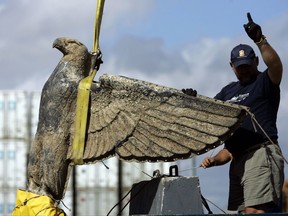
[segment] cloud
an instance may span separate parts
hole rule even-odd
[[[122,37],[116,44],[111,51],[111,56],[115,59],[115,63],[118,69],[129,72],[130,71],[140,70],[145,74],[149,75],[152,77],[156,77],[161,74],[174,73],[176,70],[187,71],[190,69],[184,59],[179,55],[178,51],[169,50],[165,46],[163,41],[159,38],[141,38],[133,36]]]
[[[58,51],[52,49],[52,43],[57,37],[66,36],[77,38],[85,44],[90,49],[92,46],[94,22],[96,3],[94,0],[79,1],[61,0],[63,1],[51,0],[47,1],[43,0],[21,0],[17,1],[6,1],[0,5],[0,28],[6,30],[1,32],[0,39],[0,52],[2,53],[0,61],[1,69],[1,74],[0,85],[2,89],[13,89],[26,86],[32,86],[25,84],[26,82],[32,84],[33,88],[41,89],[47,77],[53,70],[60,59],[61,55]],[[146,15],[153,5],[153,1],[148,4],[138,0],[137,4],[130,4],[128,0],[114,2],[108,0],[105,6],[110,10],[104,10],[104,17],[102,27],[103,35],[117,35],[117,30],[121,31],[120,27],[124,28],[131,25],[140,20]],[[34,77],[41,78],[35,80]],[[108,40],[103,39],[104,43]]]

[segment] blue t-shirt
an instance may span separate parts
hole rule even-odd
[[[230,83],[221,90],[214,98],[224,101],[228,101],[236,104],[243,105],[249,107],[251,112],[254,114],[256,119],[261,126],[271,139],[276,140],[278,138],[276,125],[277,115],[280,99],[280,86],[272,83],[268,75],[268,69],[258,75],[255,81],[246,85],[241,85],[239,81]],[[232,153],[240,153],[246,149],[256,144],[258,144],[267,140],[267,138],[262,131],[255,123],[257,130],[256,133],[250,116],[247,116],[241,125],[239,129],[236,130],[232,137],[225,141],[225,145],[228,150]]]

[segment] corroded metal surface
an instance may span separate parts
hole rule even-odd
[[[246,114],[245,107],[243,107],[201,96],[193,97],[184,94],[179,90],[125,77],[109,75],[102,75],[99,80],[92,85],[85,144],[83,159],[85,163],[92,163],[116,155],[124,160],[145,161],[169,161],[187,158],[203,153],[223,143],[234,131],[240,124]],[[49,196],[55,199],[61,199],[64,195],[66,185],[68,181],[72,158],[75,114],[78,84],[84,77],[88,76],[91,65],[91,56],[84,45],[77,40],[66,38],[55,39],[54,46],[61,51],[64,55],[42,89],[38,127],[34,141],[30,151],[28,169],[28,190],[36,194]]]
[[[179,90],[139,80],[119,76],[107,75],[101,75],[98,82],[94,83],[91,95],[91,106],[89,116],[90,120],[87,135],[87,140],[84,153],[84,159],[85,163],[97,161],[115,154],[124,160],[145,161],[170,161],[187,158],[204,153],[222,144],[234,131],[239,125],[246,114],[244,107],[202,96],[193,97],[184,94]],[[68,156],[71,159],[71,150]]]
[[[66,183],[69,170],[69,160],[67,160],[67,153],[70,143],[71,135],[70,131],[74,121],[77,93],[77,89],[79,81],[88,75],[90,68],[90,55],[85,46],[77,40],[66,38],[57,38],[52,46],[61,51],[64,55],[51,75],[45,84],[42,90],[37,131],[29,154],[28,175],[28,190],[36,194],[50,196],[55,199],[61,199],[64,193]]]

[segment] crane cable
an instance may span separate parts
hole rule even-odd
[[[90,93],[90,87],[99,67],[95,67],[95,61],[93,66],[93,62],[92,65],[90,75],[81,80],[78,87],[77,100],[76,110],[75,125],[74,137],[73,142],[73,153],[72,157],[74,165],[78,165],[83,164],[84,147],[86,136],[86,131],[88,112]],[[101,52],[99,46],[99,40],[100,30],[103,12],[105,0],[97,0],[96,14],[94,24],[94,37],[92,49],[92,55],[96,55],[96,56],[101,58]],[[100,58],[101,62],[102,64],[102,60]]]

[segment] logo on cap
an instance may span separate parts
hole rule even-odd
[[[245,51],[244,50],[240,50],[239,53],[239,57],[245,57]]]
[[[253,59],[256,57],[255,54],[254,50],[248,45],[243,44],[239,44],[239,45],[235,47],[232,49],[230,59],[234,66],[235,67],[237,67],[244,64],[252,65],[253,63]]]

